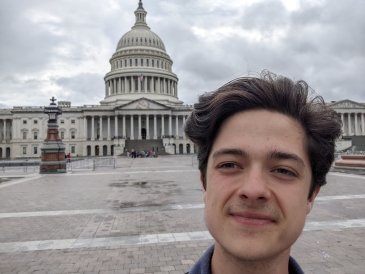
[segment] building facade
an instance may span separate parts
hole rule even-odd
[[[159,36],[150,30],[146,21],[147,12],[143,8],[142,0],[135,12],[135,23],[131,30],[122,36],[117,45],[116,51],[110,59],[111,69],[105,76],[105,98],[97,105],[72,107],[70,102],[62,101],[58,102],[64,112],[59,118],[59,126],[60,136],[66,146],[66,153],[70,152],[74,156],[97,156],[120,155],[133,150],[151,150],[159,154],[189,154],[194,153],[194,147],[191,141],[184,135],[183,126],[187,117],[191,112],[192,107],[185,105],[178,98],[178,76],[172,72],[173,61],[167,53],[163,42]],[[0,110],[0,158],[40,158],[40,148],[46,133],[47,117],[44,113],[44,107],[26,107],[16,106],[11,109]]]
[[[100,156],[121,155],[133,150],[151,150],[161,154],[185,154],[194,153],[193,143],[184,135],[183,126],[187,117],[192,112],[192,106],[185,105],[178,99],[178,76],[172,72],[173,61],[167,53],[163,42],[158,35],[151,31],[146,22],[147,13],[144,9],[141,0],[135,14],[135,23],[131,30],[122,36],[117,45],[116,51],[110,59],[111,70],[105,76],[105,98],[97,105],[89,105],[73,107],[70,102],[62,101],[58,102],[62,109],[63,113],[59,118],[59,128],[60,136],[66,146],[66,152],[74,156]],[[47,120],[43,107],[28,107],[16,106],[11,109],[0,109],[0,158],[39,158],[41,153],[40,148],[46,136]],[[343,122],[343,135],[337,143],[337,150],[349,149],[355,146],[357,150],[365,150],[365,104],[346,100],[328,103],[330,107],[340,114]]]

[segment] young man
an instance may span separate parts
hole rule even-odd
[[[302,232],[307,214],[311,211],[315,199],[320,189],[326,182],[326,176],[334,159],[335,140],[341,135],[341,121],[337,114],[326,106],[322,97],[310,93],[308,86],[304,81],[294,82],[287,78],[264,71],[260,78],[248,77],[235,79],[214,92],[201,95],[185,125],[185,133],[197,145],[200,174],[205,205],[205,218],[207,227],[213,237],[215,242],[191,269],[190,274],[281,273],[303,273],[300,267],[290,255],[290,249]]]

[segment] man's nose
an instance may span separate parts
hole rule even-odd
[[[269,176],[261,168],[257,167],[253,167],[248,169],[243,175],[241,183],[240,181],[240,186],[237,192],[240,198],[250,202],[263,202],[269,200],[271,196],[271,191],[269,185]]]

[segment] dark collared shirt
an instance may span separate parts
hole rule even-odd
[[[189,274],[211,274],[211,261],[214,249],[214,245],[213,244],[195,264],[190,271]],[[295,258],[290,257],[289,260],[289,267],[288,265],[289,274],[304,274],[303,270],[301,268],[298,263],[293,259]]]

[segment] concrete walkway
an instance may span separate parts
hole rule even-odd
[[[40,175],[36,173],[13,172],[0,175],[0,273],[185,273],[214,241],[205,227],[199,177],[196,161],[190,156],[162,156],[154,159],[138,159],[118,158],[118,169],[99,168],[95,171],[87,170],[73,170],[73,173],[54,175]],[[365,176],[348,173],[330,173],[327,186],[323,187],[312,212],[308,217],[304,231],[292,250],[292,254],[302,266],[306,273],[364,273],[365,265]]]

